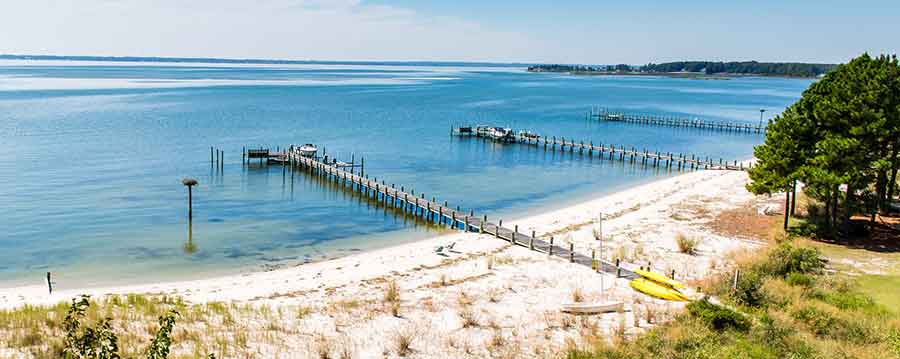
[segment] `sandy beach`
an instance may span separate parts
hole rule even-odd
[[[509,357],[543,357],[591,339],[634,334],[670,316],[683,304],[657,300],[631,290],[627,281],[610,274],[598,274],[589,268],[476,233],[454,233],[422,241],[294,267],[254,273],[188,281],[61,291],[48,295],[44,285],[0,289],[0,308],[59,303],[85,293],[99,298],[105,295],[136,293],[178,296],[191,303],[227,302],[279,308],[310,308],[310,316],[278,319],[281,326],[306,335],[290,335],[281,340],[250,340],[254,352],[266,356],[307,357],[326,341],[351,351],[358,357],[393,357],[390,336],[409,334],[416,357],[482,357],[486,355]],[[594,249],[603,259],[623,258],[623,267],[634,268],[650,263],[654,271],[669,273],[674,270],[678,280],[690,283],[722,268],[729,252],[761,245],[757,240],[719,234],[707,225],[720,212],[737,208],[771,205],[779,200],[758,198],[746,191],[747,173],[734,171],[696,171],[646,184],[561,209],[514,221],[521,231],[534,231],[541,237],[555,236],[557,243],[572,242],[578,252],[589,254]],[[559,313],[560,304],[575,299],[587,302],[609,299],[625,302],[625,312],[575,317]],[[702,240],[694,256],[679,252],[675,237],[681,235]],[[399,299],[393,309],[385,310],[384,292],[390,282],[399,286]],[[248,316],[245,329],[262,338],[262,321]],[[455,243],[452,251],[436,254],[435,247]],[[593,239],[593,229],[603,232],[603,241]]]

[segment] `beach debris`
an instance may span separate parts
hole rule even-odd
[[[759,207],[757,211],[759,215],[764,215],[769,216],[773,215],[778,214],[778,206],[773,204],[766,204],[766,205]]]

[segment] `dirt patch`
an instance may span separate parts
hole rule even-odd
[[[708,225],[713,232],[725,236],[730,236],[760,240],[768,240],[772,239],[773,233],[780,231],[779,227],[783,220],[783,217],[779,215],[762,215],[758,213],[757,206],[750,205],[748,206],[725,210],[719,213]]]

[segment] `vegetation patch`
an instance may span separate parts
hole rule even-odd
[[[697,248],[701,242],[699,238],[688,237],[681,233],[678,233],[675,238],[679,251],[680,252],[685,254],[694,255],[696,254]]]
[[[705,323],[711,327],[718,330],[728,329],[732,329],[744,331],[748,329],[750,325],[748,319],[739,313],[723,306],[711,303],[705,298],[692,302],[687,305],[688,312],[694,317]]]

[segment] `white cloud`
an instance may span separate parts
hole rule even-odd
[[[460,18],[425,16],[408,9],[382,5],[369,5],[356,0],[273,0],[251,1],[227,0],[158,1],[126,0],[91,0],[73,1],[51,0],[5,0],[0,13],[0,53],[226,57],[364,60],[529,60],[537,45],[525,35],[491,28]]]

